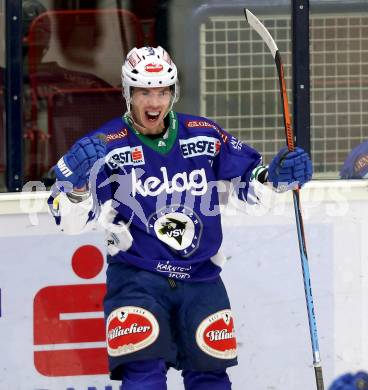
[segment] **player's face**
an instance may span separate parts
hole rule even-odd
[[[134,88],[132,92],[132,98],[131,102],[132,108],[132,114],[136,123],[142,127],[142,129],[137,129],[144,134],[156,134],[161,132],[164,128],[164,118],[170,106],[172,95],[171,91],[169,87],[159,87],[157,88]]]

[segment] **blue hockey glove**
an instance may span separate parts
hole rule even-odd
[[[268,181],[272,183],[273,187],[280,190],[281,185],[287,189],[290,184],[297,184],[301,187],[312,178],[313,169],[311,161],[307,153],[302,149],[298,147],[295,147],[294,151],[291,152],[284,146],[274,158],[268,168]]]
[[[329,388],[329,390],[368,390],[368,373],[361,371],[354,375],[350,373],[342,375],[333,382]]]
[[[71,148],[58,162],[54,169],[57,180],[70,182],[76,188],[81,188],[87,184],[90,171],[96,161],[105,156],[105,143],[102,137],[84,137],[75,143]]]

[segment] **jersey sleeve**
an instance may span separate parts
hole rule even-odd
[[[71,234],[76,234],[90,230],[92,228],[96,227],[96,223],[101,213],[101,207],[106,203],[112,199],[117,187],[117,179],[106,163],[106,159],[108,152],[106,151],[106,156],[96,161],[91,170],[89,176],[89,194],[88,199],[78,200],[78,195],[74,193],[70,183],[66,183],[56,182],[52,189],[48,202],[49,208],[56,222],[64,232]],[[105,138],[105,134],[121,128],[122,124],[121,118],[114,118],[99,128],[88,133],[83,137],[92,137]]]
[[[73,203],[69,198],[66,193],[60,192],[57,194],[51,194],[48,201],[49,207],[57,225],[59,226],[60,230],[68,234],[77,234],[92,230],[95,226],[93,222],[95,218],[92,218],[92,199],[90,195],[87,199],[77,203]]]
[[[112,198],[112,192],[111,177],[105,168],[99,170],[98,166],[92,169],[89,182],[89,191],[83,200],[77,200],[78,196],[72,192],[68,193],[60,190],[62,186],[62,182],[56,182],[53,187],[52,192],[48,200],[49,208],[54,219],[60,230],[68,234],[77,234],[86,232],[97,228],[97,223],[101,210],[101,206]]]
[[[221,143],[219,151],[213,162],[213,169],[217,180],[231,181],[234,189],[239,199],[246,201],[253,170],[262,163],[262,157],[256,150],[245,144],[227,132],[222,129],[217,125],[215,125]]]

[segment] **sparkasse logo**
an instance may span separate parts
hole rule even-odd
[[[142,146],[131,147],[126,145],[125,147],[117,148],[109,152],[105,158],[105,161],[111,169],[117,169],[121,167],[126,166],[132,165],[134,166],[143,165],[145,162]]]

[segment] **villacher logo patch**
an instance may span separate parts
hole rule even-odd
[[[211,356],[221,359],[234,359],[237,355],[237,347],[232,314],[230,310],[222,310],[211,315],[202,321],[197,330],[196,337],[197,344],[201,350]]]
[[[113,311],[109,316],[107,320],[106,328],[107,336],[106,334],[108,354],[111,356],[119,356],[129,354],[147,347],[153,343],[157,338],[159,334],[159,326],[157,321],[153,314],[143,308],[132,306],[127,306],[125,307],[121,307]]]

